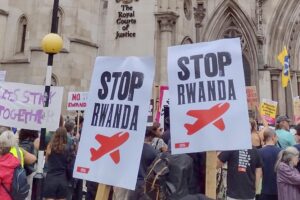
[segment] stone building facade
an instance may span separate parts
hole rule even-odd
[[[172,0],[61,0],[59,14],[59,33],[64,41],[64,47],[61,53],[55,56],[52,81],[54,85],[65,86],[64,107],[68,91],[83,91],[88,89],[95,56],[154,56],[156,60],[156,67],[155,86],[167,84],[167,50],[168,46],[214,40],[222,38],[240,37],[242,42],[243,58],[246,84],[257,87],[260,98],[272,99],[279,102],[279,113],[292,115],[292,96],[300,95],[300,73],[299,68],[300,56],[299,52],[300,44],[299,30],[300,26],[300,1],[294,0]],[[36,84],[43,84],[45,79],[47,56],[41,51],[40,41],[50,30],[53,1],[39,0],[18,1],[14,0],[0,0],[0,70],[7,70],[7,81],[20,82]],[[289,85],[285,90],[281,86],[281,67],[276,58],[285,45],[288,49],[291,60],[292,78],[291,82],[293,93]],[[154,86],[153,95],[157,94]]]

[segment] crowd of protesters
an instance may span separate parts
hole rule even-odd
[[[284,200],[295,200],[300,199],[300,170],[298,160],[299,162],[300,140],[300,124],[290,129],[290,119],[285,116],[277,116],[275,128],[270,126],[265,122],[263,123],[263,127],[259,128],[257,126],[256,120],[252,119],[250,121],[252,145],[253,149],[220,152],[218,155],[218,167],[227,172],[226,181],[221,180],[222,184],[226,185],[221,192],[224,192],[220,196],[229,200],[233,199]],[[225,162],[227,165],[224,167]]]
[[[250,119],[252,149],[238,150],[218,152],[218,161],[217,166],[227,173],[226,179],[220,179],[218,185],[225,185],[223,190],[217,192],[225,194],[218,195],[219,199],[240,199],[279,200],[300,200],[300,166],[299,162],[300,140],[300,124],[294,127],[294,135],[290,130],[290,120],[285,116],[279,116],[276,120],[276,127],[272,128],[265,121],[262,127],[258,127],[256,120]],[[168,158],[168,173],[173,175],[166,178],[169,183],[173,185],[174,190],[168,199],[209,199],[203,195],[203,181],[205,176],[203,172],[204,164],[203,153],[194,154],[170,155],[170,139],[169,120],[167,119],[164,131],[156,121],[151,127],[147,127],[143,149],[138,174],[137,183],[135,191],[114,187],[111,192],[110,198],[116,200],[159,199],[164,191],[160,185],[154,193],[154,197],[147,194],[147,180],[153,171],[158,170],[156,165],[164,156]],[[72,200],[83,199],[84,184],[86,188],[85,200],[95,199],[98,185],[97,183],[79,180],[72,177],[73,168],[76,157],[83,121],[83,117],[73,120],[60,120],[60,127],[54,132],[47,133],[46,138],[47,148],[45,152],[45,163],[44,167],[45,179],[42,196],[46,199],[63,199]],[[31,185],[36,168],[37,154],[39,147],[39,135],[38,131],[22,129],[14,133],[10,127],[0,127],[0,200],[12,200],[8,192],[11,188],[14,170],[19,164],[25,169],[28,183]],[[154,182],[152,186],[156,184],[164,184],[161,182]],[[31,199],[31,191],[26,199]],[[75,125],[78,120],[79,126]]]

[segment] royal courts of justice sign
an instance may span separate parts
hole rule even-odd
[[[170,112],[171,134],[172,154],[218,150],[225,150],[246,149],[251,148],[250,131],[244,75],[242,59],[240,39],[236,38],[234,39],[224,39],[216,41],[170,47],[168,48],[168,75],[170,95]]]

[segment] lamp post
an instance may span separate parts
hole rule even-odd
[[[59,53],[62,48],[63,42],[62,38],[57,34],[58,24],[58,17],[57,17],[59,5],[59,0],[54,0],[52,18],[51,28],[51,32],[44,37],[42,41],[42,48],[44,52],[48,54],[48,60],[46,76],[44,96],[44,107],[48,108],[49,104],[49,100],[51,84],[52,68],[53,62],[53,58],[56,53]],[[44,179],[43,172],[44,152],[46,148],[46,144],[45,140],[46,136],[46,127],[41,129],[38,157],[37,169],[36,174],[33,179],[32,193],[31,200],[42,200],[43,188],[43,181]]]

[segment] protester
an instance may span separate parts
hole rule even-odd
[[[153,147],[155,149],[161,152],[166,152],[168,150],[168,146],[167,145],[163,140],[162,138],[161,140],[162,133],[162,129],[160,128],[160,124],[158,122],[154,122],[153,126],[151,127],[151,131],[153,131],[153,135],[155,136],[152,140],[151,144]]]
[[[219,168],[223,166],[227,162],[228,167],[227,180],[227,200],[238,199],[254,199],[259,182],[259,178],[262,172],[262,162],[259,156],[257,149],[253,147],[253,149],[244,150],[222,151],[218,156],[218,163],[217,167]]]
[[[48,165],[48,171],[45,179],[44,190],[44,198],[49,199],[66,199],[68,192],[68,178],[72,177],[72,173],[68,167],[70,162],[69,158],[71,154],[67,144],[67,133],[66,129],[62,127],[57,129],[50,142],[47,147],[46,154],[46,158]]]
[[[257,149],[262,148],[263,144],[263,131],[258,132],[257,127],[257,123],[254,119],[250,119],[251,131],[251,135],[252,145],[257,148]]]
[[[162,138],[165,143],[165,144],[169,144],[170,140],[170,118],[168,117],[166,117],[164,122],[165,126],[164,128],[165,130],[162,136]]]
[[[146,199],[143,197],[144,189],[143,191],[144,184],[144,180],[148,168],[152,163],[156,157],[158,153],[151,145],[152,141],[155,136],[153,132],[151,127],[148,127],[146,131],[144,143],[139,167],[138,174],[137,182],[135,191],[127,190],[122,188],[114,187],[114,200],[141,200]]]
[[[19,164],[20,166],[20,161],[15,156],[10,153],[11,148],[16,146],[17,142],[13,132],[5,130],[0,136],[0,181],[1,179],[0,188],[0,194],[1,200],[13,200],[10,196],[4,188],[5,188],[9,191],[11,190],[11,186],[14,172],[14,170]]]
[[[70,120],[67,120],[64,124],[65,129],[66,127],[68,137],[70,138],[74,138],[74,133],[75,123]]]
[[[263,148],[259,149],[259,154],[261,158],[263,163],[262,172],[263,176],[262,177],[262,187],[261,194],[259,200],[277,200],[278,198],[277,193],[276,174],[274,170],[272,170],[275,166],[278,155],[281,150],[280,148],[276,146],[277,142],[277,138],[276,134],[274,130],[270,128],[269,128],[264,131],[264,139],[265,145]]]
[[[298,171],[295,167],[299,161],[299,151],[294,147],[287,147],[286,149],[281,151],[279,154],[278,159],[276,163],[275,168],[277,175],[278,200],[299,200],[300,198],[300,188],[299,190],[300,182],[300,175]]]
[[[278,145],[279,147],[284,149],[289,146],[292,146],[296,144],[294,136],[289,132],[290,125],[289,124],[290,120],[288,117],[284,116],[278,116],[276,120],[276,133],[278,137]]]
[[[28,152],[33,155],[36,155],[36,153],[38,149],[38,147],[35,142],[38,138],[39,136],[38,131],[26,129],[21,129],[19,132],[19,145],[20,147]],[[31,199],[31,191],[34,173],[32,172],[35,172],[35,163],[31,163],[33,164],[25,164],[24,167],[27,177],[27,182],[29,183],[30,187],[29,193],[28,195],[28,199]]]
[[[21,148],[18,150],[20,150],[19,152],[21,156],[21,158],[20,163],[23,168],[24,164],[28,164],[29,165],[35,163],[37,158],[36,157],[35,155],[31,154],[25,150]],[[17,149],[19,148],[15,148],[18,146],[13,146],[12,148],[11,146],[10,153],[13,154],[17,159],[18,157],[18,151]],[[6,131],[10,131],[12,129],[8,128],[10,127],[0,126],[0,134]]]

